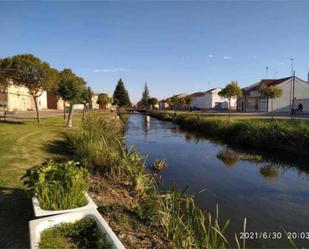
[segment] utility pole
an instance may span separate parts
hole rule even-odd
[[[266,66],[266,79],[268,79],[268,74],[269,68],[270,67]]]
[[[294,70],[292,76],[292,80],[291,85],[292,83],[291,90],[292,90],[291,93],[292,100],[291,101],[291,120],[292,118],[295,113],[295,105],[294,107],[295,103],[295,72]]]
[[[291,76],[293,76],[294,68],[294,58],[290,58],[291,64]]]

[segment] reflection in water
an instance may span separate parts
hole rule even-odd
[[[273,181],[277,178],[279,174],[277,169],[272,165],[267,165],[260,168],[260,173],[266,180]]]
[[[168,163],[168,167],[160,173],[161,178],[166,187],[175,183],[180,191],[189,186],[189,193],[195,194],[204,189],[208,189],[197,196],[200,207],[214,212],[217,202],[223,219],[230,219],[231,223],[227,231],[227,236],[233,240],[235,234],[240,232],[245,217],[247,217],[248,223],[247,231],[258,232],[271,231],[282,232],[282,225],[289,231],[308,231],[309,210],[309,199],[308,158],[291,156],[286,153],[280,154],[261,151],[235,146],[228,146],[219,142],[208,139],[205,135],[181,130],[177,124],[166,122],[151,118],[147,125],[142,115],[131,115],[128,121],[125,140],[128,146],[134,145],[138,151],[147,156],[147,162],[150,167],[157,158],[163,159]],[[286,240],[253,240],[247,241],[249,247],[259,248],[264,247],[270,248],[287,247]],[[307,240],[296,240],[299,247],[305,247]]]
[[[236,164],[240,159],[240,155],[236,152],[228,148],[224,148],[224,149],[219,151],[217,155],[217,159],[218,157],[226,166],[231,167],[235,166]]]

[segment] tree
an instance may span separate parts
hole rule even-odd
[[[121,78],[118,82],[114,92],[113,97],[114,103],[121,107],[124,106],[129,106],[131,105],[129,97],[128,92],[125,87],[123,82]]]
[[[99,94],[97,102],[97,104],[104,106],[105,106],[113,101],[112,100],[108,95],[109,94],[104,93],[100,93],[102,94]]]
[[[148,104],[149,105],[151,106],[153,110],[155,109],[155,105],[159,104],[158,103],[158,99],[154,97],[150,98],[149,97]]]
[[[84,105],[82,117],[82,120],[84,120],[85,113],[86,111],[87,105],[91,105],[92,101],[93,93],[91,87],[84,87],[84,89],[82,91],[80,99],[83,105]]]
[[[172,107],[176,113],[176,108],[178,103],[178,99],[176,95],[173,95],[172,97],[167,100],[168,105]]]
[[[48,63],[42,61],[38,58],[31,54],[21,54],[23,55],[18,55],[4,59],[1,63],[1,81],[8,85],[10,80],[17,85],[26,87],[34,100],[38,124],[40,121],[39,108],[37,99],[41,96],[44,90],[53,85],[56,79],[57,71],[52,69],[51,68]]]
[[[72,123],[74,107],[74,104],[81,99],[81,98],[85,84],[85,81],[81,78],[77,76],[73,73],[71,69],[64,69],[60,74],[58,81],[58,85],[57,94],[60,97],[65,101],[69,101],[70,103],[70,108],[69,115],[67,123],[67,127],[72,127]]]
[[[227,85],[218,93],[220,96],[228,99],[228,107],[229,117],[230,119],[231,111],[231,99],[233,98],[237,98],[242,96],[242,91],[239,86],[237,82],[236,81],[232,81],[231,83]]]
[[[144,90],[143,92],[141,102],[142,106],[147,108],[149,107],[149,103],[148,102],[150,98],[149,94],[149,90],[146,82],[145,84]]]
[[[268,87],[260,86],[261,96],[266,97],[270,99],[271,99],[271,104],[272,116],[272,120],[274,116],[273,105],[273,99],[276,98],[281,97],[283,93],[283,90],[280,88],[276,86],[272,86]]]
[[[190,107],[191,104],[193,100],[193,97],[189,95],[190,96],[187,96],[184,98],[185,102],[186,105]]]

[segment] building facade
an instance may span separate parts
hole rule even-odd
[[[290,113],[292,109],[297,109],[297,103],[302,99],[309,99],[309,83],[297,77],[286,77],[288,78],[274,79],[263,79],[259,82],[243,89],[243,97],[238,100],[237,108],[239,111],[250,112],[272,112],[272,105],[271,100],[273,103],[273,108],[274,112]],[[278,98],[272,100],[265,97],[261,96],[261,92],[260,88],[261,86],[265,87],[276,86],[282,89],[282,96]]]
[[[18,86],[11,83],[6,87],[0,87],[0,110],[5,111],[24,111],[35,110],[35,103],[33,98],[29,93],[29,89],[23,86]],[[38,108],[39,110],[46,109],[47,109],[47,93],[46,91],[42,91],[40,96],[37,98]]]
[[[222,89],[220,88],[214,88],[204,92],[198,92],[191,94],[192,99],[191,108],[195,109],[208,110],[214,109],[219,110],[224,109],[228,109],[228,101],[227,99],[220,96],[219,93]],[[237,101],[236,98],[232,98],[231,101],[231,109],[236,109],[236,105]]]

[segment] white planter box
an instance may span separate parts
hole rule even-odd
[[[35,216],[37,217],[48,216],[65,213],[79,211],[86,210],[90,208],[98,209],[96,205],[88,194],[89,193],[85,193],[85,196],[88,202],[86,205],[78,208],[62,210],[45,210],[40,207],[38,199],[35,197],[32,198],[32,202]]]
[[[106,238],[113,243],[113,249],[125,249],[125,248],[118,238],[97,210],[91,208],[91,209],[75,212],[62,214],[33,220],[29,222],[30,236],[30,249],[37,249],[39,244],[40,239],[40,235],[42,231],[48,228],[53,227],[62,223],[69,222],[75,222],[84,218],[91,218],[96,221],[97,225],[101,232],[106,234]]]

